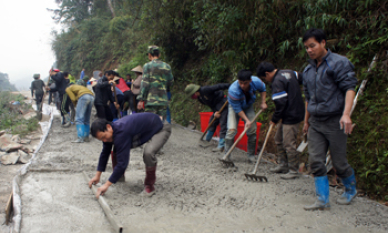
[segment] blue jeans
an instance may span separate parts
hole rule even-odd
[[[77,125],[90,125],[90,120],[91,112],[94,100],[94,96],[93,96],[89,94],[83,94],[78,100],[78,102],[76,108],[76,115],[75,120]]]

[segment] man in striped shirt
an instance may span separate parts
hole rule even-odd
[[[293,179],[299,177],[298,169],[299,167],[299,153],[296,149],[297,143],[297,138],[300,122],[304,120],[305,107],[301,93],[302,78],[300,74],[291,70],[277,70],[271,63],[263,62],[259,64],[257,71],[257,76],[269,83],[271,83],[272,97],[276,108],[271,120],[270,124],[278,124],[275,136],[275,142],[277,146],[277,156],[279,166],[271,170],[271,172],[278,173],[288,173],[280,177],[284,179]]]

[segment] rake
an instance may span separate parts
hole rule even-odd
[[[262,147],[259,155],[257,160],[253,171],[251,172],[253,173],[245,173],[245,177],[249,180],[253,180],[258,181],[258,180],[268,182],[267,177],[263,176],[256,175],[258,167],[259,164],[264,151],[264,149],[266,145],[268,138],[273,127],[273,123],[272,125],[271,123],[267,133],[264,143]]]
[[[228,157],[231,153],[238,143],[242,138],[248,129],[248,128],[245,127],[244,131],[243,131],[235,142],[229,150],[219,161],[222,162],[225,167],[235,167],[235,165],[231,160],[227,159]],[[256,123],[256,120],[258,117],[263,111],[264,110],[260,110],[255,116],[253,120],[251,121],[254,123]]]

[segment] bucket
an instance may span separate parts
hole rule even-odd
[[[210,119],[213,114],[213,112],[200,112],[199,115],[200,115],[201,127],[201,132],[205,132],[205,131],[207,127],[210,122],[209,121]],[[213,137],[219,137],[220,129],[220,125],[218,125],[214,134]]]
[[[237,147],[245,151],[247,151],[247,147],[248,139],[246,134],[244,134],[244,135],[237,145]],[[255,154],[259,154],[257,152],[258,141],[259,139],[261,126],[262,124],[258,122],[256,122],[257,127],[256,134],[256,139]],[[237,134],[236,134],[235,139],[235,141],[244,130],[244,126],[245,126],[244,122],[240,120],[238,124],[237,130]]]

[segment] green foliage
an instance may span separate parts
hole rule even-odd
[[[14,85],[9,82],[9,79],[8,74],[4,73],[1,73],[0,71],[0,91],[17,91],[17,89]]]
[[[337,53],[347,56],[355,66],[358,80],[365,79],[368,65],[376,53],[382,54],[376,70],[367,77],[373,77],[364,95],[360,99],[353,117],[357,127],[353,135],[349,137],[349,160],[355,168],[360,186],[381,199],[388,194],[388,174],[386,168],[388,152],[386,140],[387,136],[385,111],[388,80],[386,78],[387,63],[384,51],[388,51],[388,28],[386,17],[386,2],[373,0],[295,0],[291,1],[283,0],[173,0],[169,1],[161,0],[112,0],[116,17],[113,18],[105,0],[83,1],[62,0],[57,12],[69,27],[67,30],[56,34],[53,46],[60,68],[73,73],[79,73],[83,67],[88,71],[118,68],[122,76],[138,65],[143,65],[148,61],[145,52],[146,45],[155,44],[163,49],[163,59],[172,66],[175,81],[171,106],[173,118],[179,123],[184,125],[193,119],[199,123],[198,111],[202,111],[204,107],[184,98],[183,91],[188,82],[204,85],[233,81],[240,69],[245,68],[255,71],[258,63],[265,60],[273,63],[278,67],[302,71],[306,65],[307,57],[302,40],[303,33],[308,29],[314,27],[323,28],[328,36],[327,47]],[[259,117],[261,122],[267,122],[274,109],[272,101],[267,97],[269,109]],[[89,11],[83,7],[89,3]]]
[[[0,91],[0,130],[9,130],[13,134],[19,134],[23,135],[28,133],[28,132],[36,130],[38,126],[38,121],[35,117],[29,120],[25,120],[15,107],[10,103],[19,100],[20,104],[17,108],[23,111],[27,111],[27,110],[31,109],[31,106],[23,102],[25,98],[19,94],[13,94],[7,91]]]

